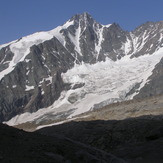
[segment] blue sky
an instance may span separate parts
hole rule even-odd
[[[163,0],[0,0],[0,44],[6,43],[20,38],[38,31],[43,31],[50,30],[60,25],[61,25],[74,15],[79,14],[84,12],[88,12],[98,22],[104,24],[109,24],[115,22],[119,24],[123,29],[130,31],[134,29],[141,24],[147,21],[159,21],[163,20]]]

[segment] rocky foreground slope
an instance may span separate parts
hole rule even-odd
[[[0,124],[0,147],[1,145],[0,154],[0,162],[4,163],[13,162],[21,163],[24,162],[31,162],[33,163],[38,162],[42,163],[53,162],[61,163],[74,162],[85,162],[92,163],[90,162],[123,163],[163,163],[163,116],[145,116],[143,117],[135,118],[116,121],[118,120],[103,121],[103,120],[76,122],[71,122],[64,124],[41,129],[36,132],[32,133],[28,133],[2,124]]]
[[[0,124],[0,148],[0,162],[3,163],[43,163],[72,163],[77,162],[81,163],[86,162],[91,162],[114,163],[124,163],[126,162],[121,159],[116,157],[108,153],[98,149],[70,139],[58,134],[52,137],[50,136],[46,136],[35,133],[27,133],[21,130],[16,129],[2,124]]]
[[[56,126],[49,127],[36,131],[39,133],[50,136],[57,134],[63,135],[74,140],[87,144],[110,153],[118,157],[123,158],[126,162],[133,163],[159,163],[163,162],[163,155],[162,157],[163,149],[163,116],[143,116],[143,117],[127,119],[123,120],[116,121],[118,120],[102,121],[104,120],[89,121],[71,122]]]

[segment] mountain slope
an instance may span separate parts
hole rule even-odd
[[[39,134],[33,133],[29,133],[4,125],[0,124],[0,140],[1,138],[0,145],[1,146],[0,153],[0,162],[3,163],[13,162],[20,163],[34,163],[38,162],[43,163],[50,163],[79,162],[91,162],[114,163],[112,162],[118,163],[122,163],[126,162],[108,153],[78,142],[62,136],[63,135],[56,135],[52,137],[50,136],[44,136]]]
[[[75,140],[98,148],[122,158],[126,161],[130,163],[161,163],[163,160],[162,151],[163,153],[163,126],[162,128],[163,123],[162,116],[145,116],[143,117],[126,119],[117,121],[118,120],[107,121],[99,120],[89,121],[71,122],[50,127],[47,127],[37,131],[37,133],[40,133],[44,135],[52,136],[56,134],[60,134]]]
[[[159,63],[163,54],[163,22],[148,22],[139,27],[132,32],[123,31],[117,23],[106,25],[98,24],[88,13],[83,14],[74,16],[63,25],[47,32],[39,32],[29,36],[24,37],[8,44],[0,46],[0,104],[0,121],[7,121],[15,116],[9,123],[16,124],[28,121],[36,121],[36,123],[43,123],[50,119],[59,119],[66,118],[94,109],[99,108],[113,102],[131,99],[136,95],[138,96],[141,91],[154,71],[155,65]],[[15,115],[22,114],[20,117]],[[154,95],[160,92],[156,92]]]

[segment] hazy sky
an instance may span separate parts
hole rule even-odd
[[[27,35],[34,33],[34,32],[50,30],[60,25],[61,25],[74,15],[79,14],[84,12],[88,12],[98,22],[104,24],[109,24],[115,22],[119,24],[123,29],[131,31],[132,30],[141,24],[147,21],[159,21],[163,20],[163,0],[0,0],[0,44],[6,43],[20,38]]]

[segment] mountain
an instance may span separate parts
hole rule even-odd
[[[0,122],[9,121],[8,124],[13,125],[29,121],[33,121],[37,124],[45,124],[50,122],[72,117],[91,110],[98,109],[113,102],[129,100],[135,98],[142,98],[162,94],[163,90],[161,81],[162,77],[163,36],[163,22],[148,22],[140,26],[131,32],[125,31],[116,23],[107,25],[103,25],[97,22],[87,13],[74,16],[64,24],[50,31],[44,32],[39,32],[19,39],[4,45],[0,45]]]

